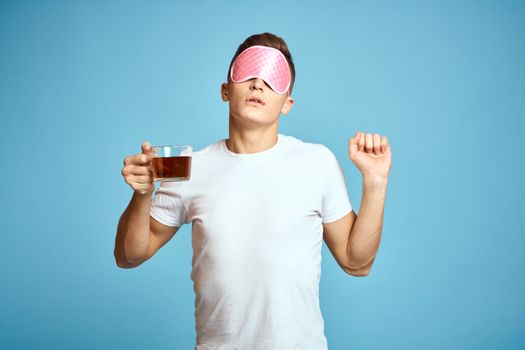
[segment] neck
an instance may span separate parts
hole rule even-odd
[[[258,128],[239,128],[230,121],[229,133],[229,137],[226,141],[226,145],[229,150],[235,153],[243,154],[258,153],[269,149],[276,145],[278,140],[278,133],[277,122],[276,124]]]

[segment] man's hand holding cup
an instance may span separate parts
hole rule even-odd
[[[152,163],[152,159],[150,155],[151,149],[150,143],[146,142],[141,145],[142,153],[129,156],[124,160],[124,166],[121,172],[125,180],[133,189],[138,194],[144,195],[153,193],[155,189],[153,173],[151,165]]]

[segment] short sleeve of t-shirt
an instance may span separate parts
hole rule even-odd
[[[150,214],[154,219],[167,226],[175,227],[179,227],[188,222],[186,209],[183,201],[181,183],[169,182],[161,182],[159,187],[156,191],[152,201],[152,208],[151,206]]]
[[[324,186],[322,200],[321,214],[323,223],[329,223],[337,220],[343,217],[351,211],[352,207],[347,190],[344,173],[336,157],[330,149],[326,148],[324,160]]]

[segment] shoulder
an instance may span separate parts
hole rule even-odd
[[[335,156],[331,149],[323,144],[302,140],[296,137],[288,135],[281,135],[281,136],[287,145],[289,149],[295,152],[299,153],[303,153],[308,155],[326,158],[331,158]]]
[[[220,144],[223,140],[219,140],[219,141],[209,144],[197,150],[193,150],[192,152],[192,156],[195,157],[199,157],[208,156],[213,154],[220,150]]]

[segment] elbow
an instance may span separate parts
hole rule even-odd
[[[359,277],[363,277],[368,276],[369,272],[370,272],[370,268],[358,269],[347,269],[349,268],[343,270],[348,274],[352,276]]]
[[[357,277],[363,277],[368,276],[371,270],[371,268],[375,259],[375,258],[363,267],[357,268],[344,267],[343,270],[348,274]]]
[[[371,270],[373,264],[375,260],[375,255],[367,264],[361,267],[355,268],[344,266],[343,269],[347,274],[357,277],[363,277],[368,276]]]
[[[116,251],[114,251],[114,256],[117,267],[124,269],[129,269],[134,268],[142,264],[145,261],[130,261],[126,259],[125,259]]]
[[[126,262],[119,260],[116,259],[116,265],[120,268],[125,269],[129,269],[134,268],[142,264],[142,262],[133,263],[129,262],[126,261]]]

